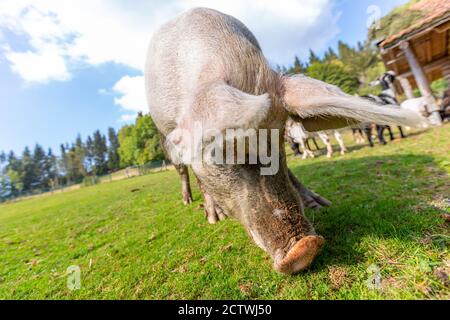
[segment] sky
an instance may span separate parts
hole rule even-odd
[[[265,55],[271,64],[290,65],[295,55],[306,60],[310,48],[320,55],[330,46],[335,48],[339,39],[352,45],[365,39],[368,23],[387,13],[394,7],[407,0],[189,0],[68,0],[61,1],[46,0],[0,0],[0,150],[21,153],[25,146],[32,147],[38,143],[59,153],[59,144],[73,141],[78,133],[84,138],[98,128],[105,134],[108,127],[119,128],[125,124],[132,122],[138,111],[147,112],[144,90],[143,71],[147,46],[153,33],[160,25],[192,7],[209,7],[237,17],[255,34]]]

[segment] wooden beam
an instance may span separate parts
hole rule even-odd
[[[448,23],[445,23],[436,27],[433,31],[440,33],[444,32],[450,29],[450,22],[446,22]]]
[[[430,63],[432,60],[432,53],[431,40],[432,39],[428,38],[425,45],[426,47],[426,59],[427,63]]]
[[[399,62],[405,58],[403,51],[399,50],[397,54],[395,56],[394,54],[394,50],[390,50],[389,53],[389,60],[384,64],[388,65],[393,64]]]
[[[392,66],[394,70],[393,70],[397,75],[399,71],[398,72],[398,67],[396,63],[395,62]],[[394,58],[394,54],[393,50],[390,50],[389,52],[389,56],[391,60],[396,59]]]
[[[424,72],[415,55],[415,54],[410,46],[408,41],[403,41],[400,43],[400,47],[404,52],[419,89],[423,97],[426,98],[427,102],[428,109],[431,114],[432,120],[438,125],[443,124],[439,114],[439,109],[433,96],[431,88],[429,83]]]
[[[450,64],[450,58],[448,57],[443,57],[443,58],[436,60],[433,62],[423,66],[422,67],[425,73],[428,73],[435,69],[441,68],[446,65]],[[401,74],[398,75],[406,78],[414,74],[410,71],[409,71]]]
[[[445,78],[447,79],[448,83],[450,83],[450,61],[449,63],[443,66],[441,70],[444,77]]]

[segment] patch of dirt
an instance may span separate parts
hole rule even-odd
[[[150,242],[156,239],[157,237],[157,235],[153,233],[152,233],[147,240],[147,242]]]
[[[95,231],[97,231],[97,233],[103,234],[107,232],[108,230],[108,228],[106,227],[103,227],[99,228]]]
[[[444,268],[436,268],[433,273],[434,275],[444,286],[449,287],[450,285],[450,281],[448,272],[449,271]]]
[[[443,218],[446,223],[450,223],[450,214],[446,213],[442,213],[440,216]]]
[[[36,259],[31,259],[30,261],[26,261],[26,264],[31,268],[39,264],[40,261]]]
[[[4,242],[8,245],[11,245],[20,244],[23,242],[20,240],[7,240]]]
[[[348,278],[346,269],[342,267],[332,266],[330,266],[328,271],[328,275],[333,289],[339,289],[349,281],[349,278]]]
[[[427,296],[431,296],[433,294],[433,290],[427,280],[423,282],[418,284],[417,286],[420,291],[425,295]]]
[[[182,265],[177,268],[173,270],[172,269],[172,273],[184,273],[188,271],[187,267],[184,265]]]
[[[252,292],[252,286],[249,284],[240,284],[239,287],[240,292],[244,295],[248,295],[247,296],[251,294]]]
[[[444,212],[448,211],[450,207],[450,199],[440,196],[435,196],[431,202],[428,204],[434,208]]]
[[[383,278],[381,282],[381,287],[383,291],[386,291],[390,289],[398,289],[402,287],[401,282],[396,279],[397,278],[391,277],[386,277],[388,278]]]
[[[137,296],[139,296],[142,292],[143,291],[142,284],[140,281],[135,287],[134,294]]]
[[[450,281],[449,277],[450,273],[450,260],[445,260],[444,263],[444,265],[435,269],[434,268],[433,274],[437,279],[437,280],[445,286],[448,287],[450,287]]]
[[[221,250],[223,252],[229,251],[232,247],[232,244],[228,244],[228,245],[222,247]]]

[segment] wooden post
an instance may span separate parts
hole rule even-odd
[[[450,87],[450,59],[442,68],[441,70],[444,78],[448,81]]]
[[[425,74],[414,53],[410,46],[409,41],[403,41],[400,43],[400,47],[403,51],[410,67],[422,96],[426,98],[428,110],[431,114],[430,119],[433,123],[437,125],[441,125],[442,123],[439,113],[439,109],[433,96],[432,91]]]
[[[407,99],[413,99],[414,97],[413,91],[411,85],[409,81],[406,77],[398,76],[397,79],[398,79],[403,90]]]

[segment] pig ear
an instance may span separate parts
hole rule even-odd
[[[189,119],[202,123],[204,129],[211,129],[215,131],[224,131],[227,129],[245,129],[252,128],[257,129],[262,121],[266,118],[270,105],[270,99],[268,94],[258,95],[251,95],[222,82],[218,82],[200,88],[197,93],[190,110]]]
[[[182,158],[187,154],[187,150],[192,150],[198,146],[204,141],[207,141],[219,134],[225,133],[227,129],[258,129],[261,123],[267,116],[271,103],[270,99],[268,94],[258,95],[254,95],[248,94],[229,85],[223,82],[218,82],[206,85],[198,89],[190,106],[188,106],[178,121],[178,125],[167,137],[166,146],[173,160]],[[178,162],[186,163],[185,159]]]
[[[394,124],[411,126],[412,127],[420,125],[422,121],[419,116],[395,106],[382,106],[362,98],[348,95],[343,92],[337,87],[315,79],[300,75],[283,77],[283,98],[286,108],[294,119],[301,121],[307,131],[319,131],[344,127],[362,122],[373,122],[379,124]]]

